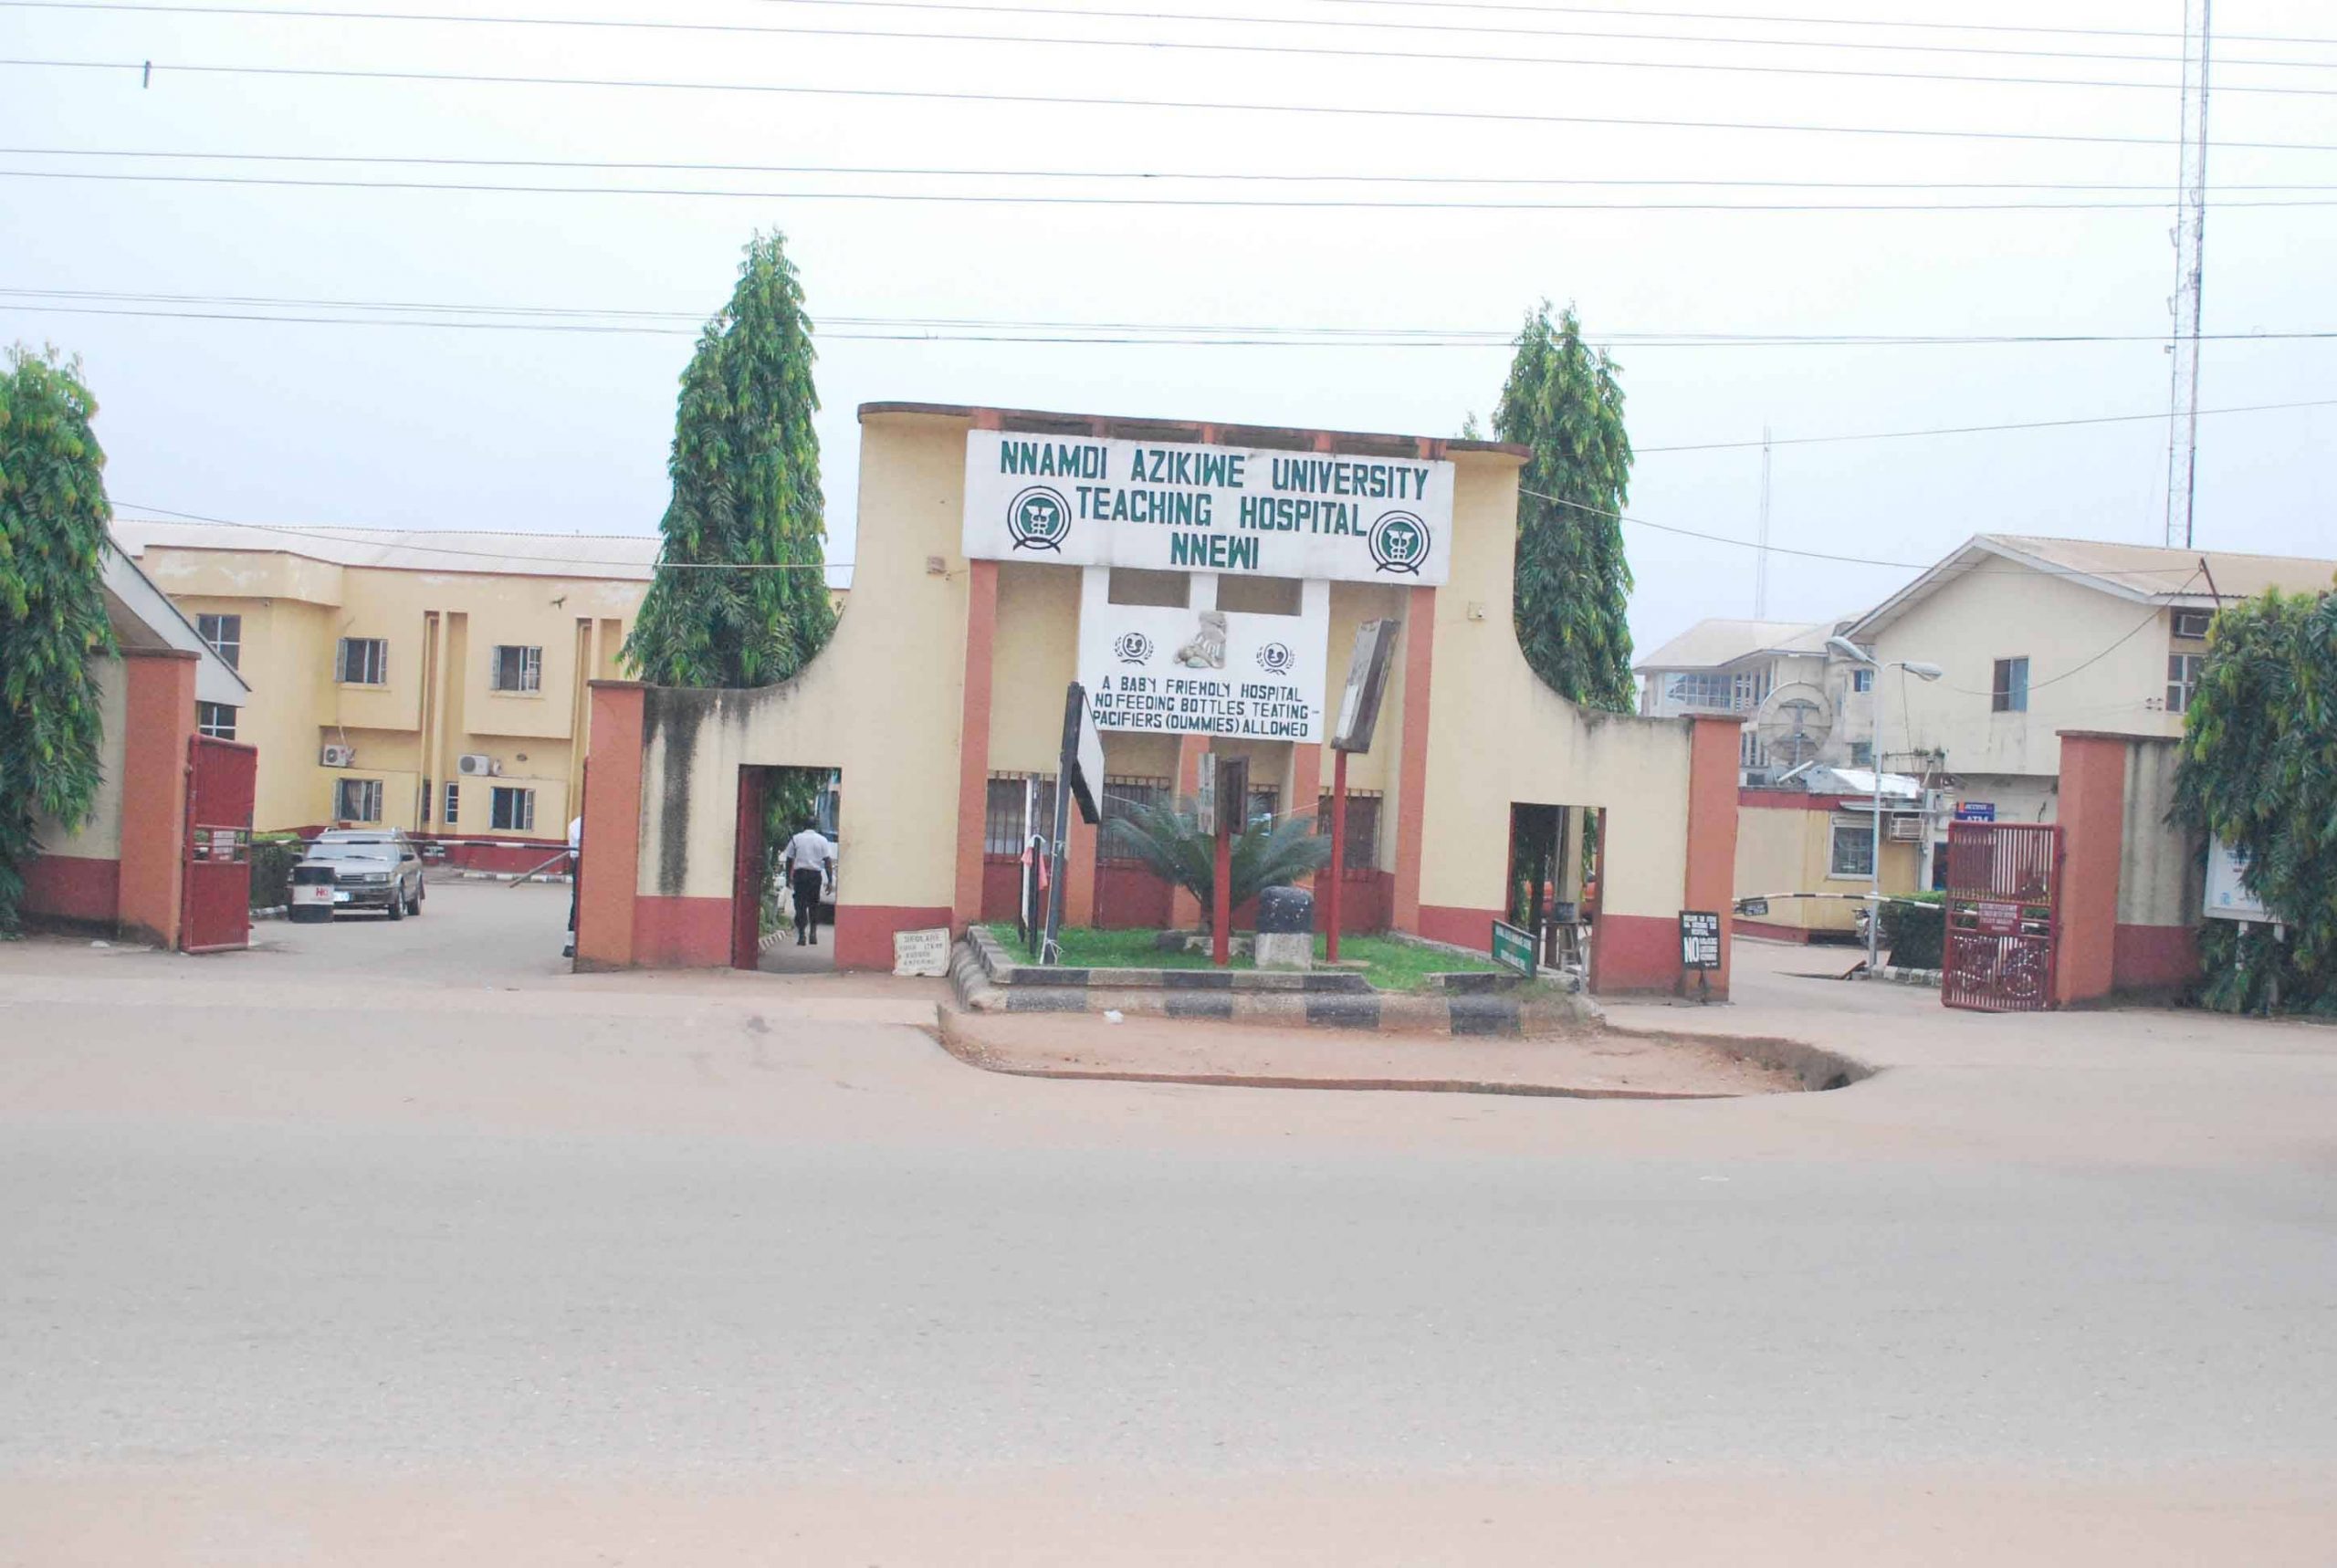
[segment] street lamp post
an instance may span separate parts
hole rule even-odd
[[[1878,972],[1881,904],[1881,866],[1882,809],[1882,748],[1881,672],[1894,666],[1927,682],[1939,680],[1944,672],[1941,666],[1927,662],[1901,660],[1882,661],[1841,635],[1829,638],[1828,648],[1854,663],[1877,672],[1876,689],[1873,694],[1871,754],[1870,759],[1872,784],[1870,915],[1867,940],[1866,976],[1871,979]]]

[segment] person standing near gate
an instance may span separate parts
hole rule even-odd
[[[783,858],[788,873],[793,902],[798,945],[816,946],[820,907],[824,887],[832,881],[836,855],[835,846],[820,831],[815,822],[807,820],[786,846]]]
[[[574,958],[578,919],[578,904],[581,889],[581,852],[582,815],[571,819],[567,834],[571,896],[568,923],[568,936],[562,956]]]

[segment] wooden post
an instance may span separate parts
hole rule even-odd
[[[1326,951],[1327,964],[1338,964],[1347,829],[1347,778],[1348,753],[1344,749],[1335,750],[1331,830],[1332,852],[1327,898]]]

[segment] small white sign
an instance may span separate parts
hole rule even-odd
[[[1449,576],[1454,476],[1451,462],[1391,455],[1371,456],[990,431],[968,433],[962,547],[969,558],[1385,582],[1406,586],[1443,584]]]
[[[2209,917],[2254,922],[2270,922],[2273,918],[2262,904],[2244,884],[2243,874],[2249,862],[2248,855],[2219,840],[2210,840],[2206,868],[2204,914]]]
[[[895,934],[896,976],[947,976],[949,967],[950,930],[947,927],[899,931]]]

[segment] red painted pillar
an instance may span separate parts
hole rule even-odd
[[[1710,973],[1710,994],[1718,1000],[1727,998],[1732,962],[1731,911],[1734,901],[1734,863],[1738,826],[1741,720],[1719,716],[1703,716],[1692,719],[1683,909],[1716,912],[1720,916],[1720,968]],[[1703,988],[1683,971],[1681,981],[1682,994],[1699,994]]]
[[[591,721],[582,834],[582,872],[578,885],[577,970],[626,968],[635,961],[634,930],[641,826],[645,687],[637,682],[596,680],[590,683]]]
[[[124,651],[126,698],[122,741],[122,784],[118,921],[122,936],[174,949],[181,939],[190,743],[195,732],[196,653],[173,649]]]
[[[2128,744],[2125,737],[2062,733],[2058,817],[2062,829],[2063,860],[2059,898],[2055,915],[2057,955],[2054,988],[2057,1006],[2108,996],[2113,988],[2116,919],[2124,831],[2123,813]]]

